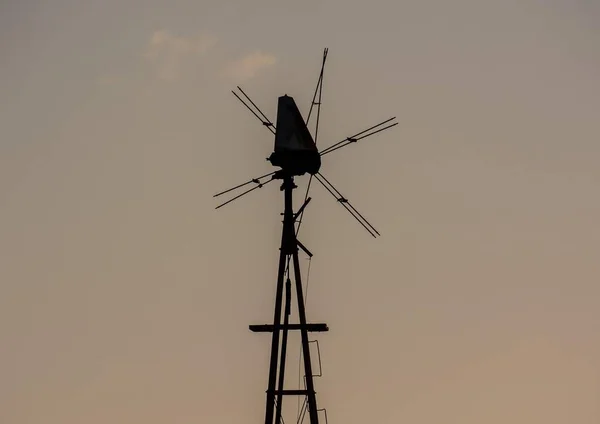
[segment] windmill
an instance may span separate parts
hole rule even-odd
[[[381,235],[320,171],[323,156],[397,125],[393,117],[333,144],[319,152],[317,146],[325,64],[329,51],[325,48],[320,72],[306,121],[302,116],[293,98],[287,95],[279,97],[276,124],[271,121],[238,85],[239,94],[232,90],[236,98],[275,136],[274,151],[267,159],[277,170],[252,179],[215,195],[219,197],[248,186],[253,186],[216,207],[216,210],[275,180],[281,180],[280,190],[284,193],[283,225],[277,276],[274,316],[272,324],[250,326],[250,331],[272,333],[272,338],[266,403],[265,424],[282,423],[283,396],[304,396],[303,409],[297,420],[300,424],[308,410],[310,424],[318,424],[319,420],[311,359],[308,332],[325,332],[329,330],[325,323],[307,323],[299,260],[299,249],[312,258],[312,253],[297,239],[304,212],[311,199],[309,195],[312,179],[316,179],[363,227],[372,237]],[[289,331],[300,331],[304,367],[304,389],[284,389],[288,335]],[[293,190],[297,188],[293,180],[307,174],[309,178],[303,205],[294,213],[292,198]],[[295,286],[299,323],[289,323],[292,300],[292,278]],[[316,113],[314,136],[309,132],[308,125],[315,109]]]

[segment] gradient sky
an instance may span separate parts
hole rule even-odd
[[[329,47],[319,144],[325,146],[396,114],[399,124],[394,130],[325,157],[322,171],[384,235],[375,241],[316,184],[300,239],[313,252],[308,299],[309,320],[329,323],[330,333],[319,336],[324,376],[316,381],[319,406],[327,408],[330,423],[493,424],[597,424],[600,420],[600,196],[600,76],[600,3],[592,0],[247,1],[3,0],[0,5],[0,422],[4,424],[122,424],[261,423],[263,419],[269,349],[269,336],[249,333],[247,325],[271,321],[280,233],[281,194],[273,184],[217,212],[212,194],[270,170],[266,160],[274,139],[228,91],[240,83],[271,118],[279,95],[292,94],[305,114],[318,74],[323,47]],[[289,387],[297,383],[297,343],[291,347]],[[290,399],[285,422],[293,422],[297,403]]]

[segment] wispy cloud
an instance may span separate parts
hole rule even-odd
[[[232,62],[226,67],[225,72],[227,76],[239,82],[243,82],[255,77],[259,72],[274,65],[277,61],[276,57],[271,54],[265,53],[261,51],[256,51],[246,55],[239,59]]]
[[[182,67],[187,59],[191,57],[203,55],[208,51],[216,44],[217,40],[214,36],[204,34],[196,37],[190,37],[176,36],[166,30],[160,30],[153,33],[144,52],[144,57],[149,61],[154,64],[158,77],[164,80],[171,81],[175,80],[179,77]]]

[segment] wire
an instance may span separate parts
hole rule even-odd
[[[325,418],[325,424],[328,424],[327,410],[324,408],[322,409],[318,409],[317,412],[322,411],[324,412]]]
[[[319,367],[319,373],[317,374],[313,374],[313,377],[322,377],[323,374],[322,369],[322,365],[320,349],[318,338],[314,340],[308,342],[311,343],[315,343],[315,344],[317,348],[317,355]]]
[[[308,292],[310,277],[310,273],[312,258],[309,258],[308,260],[309,264],[308,265],[306,281],[305,298],[305,304],[306,306],[308,296]]]

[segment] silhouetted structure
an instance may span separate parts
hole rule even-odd
[[[375,238],[379,233],[320,172],[321,156],[397,125],[392,118],[345,139],[319,152],[316,146],[318,135],[324,68],[328,51],[325,49],[319,78],[306,122],[302,117],[293,98],[286,95],[279,97],[277,115],[277,127],[270,121],[240,87],[237,88],[250,104],[246,103],[237,93],[233,93],[275,136],[274,151],[267,160],[280,169],[249,181],[215,195],[220,196],[251,184],[256,185],[220,205],[217,209],[274,180],[281,180],[281,190],[284,194],[283,226],[277,277],[275,305],[273,324],[251,325],[250,331],[272,333],[272,339],[266,405],[265,424],[279,424],[282,420],[283,396],[305,396],[305,403],[311,424],[318,424],[319,420],[308,336],[308,332],[325,332],[329,330],[326,324],[307,323],[299,261],[299,248],[312,258],[312,253],[298,240],[297,236],[304,211],[311,199],[308,195],[312,178],[316,178],[357,221]],[[284,389],[288,331],[299,331],[301,338],[305,387],[301,389]],[[293,179],[308,173],[310,177],[304,202],[297,211],[293,210],[293,190],[297,188]],[[293,294],[292,279],[296,294],[299,322],[294,324],[289,322]],[[314,106],[316,106],[316,124],[314,140],[307,128]],[[297,421],[304,420],[304,408]]]

